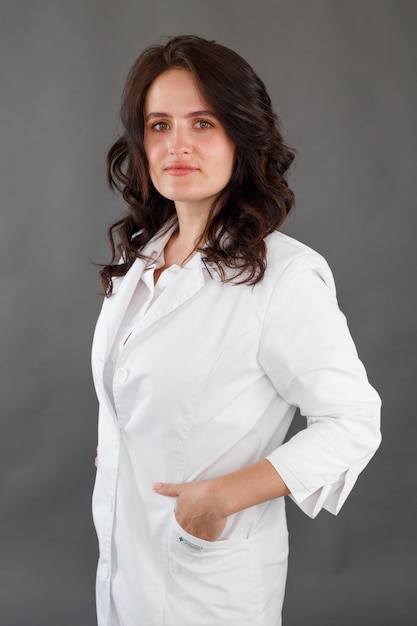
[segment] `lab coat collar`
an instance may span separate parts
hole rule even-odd
[[[173,219],[171,223],[146,244],[141,253],[144,258],[136,259],[126,275],[120,280],[113,294],[105,303],[108,313],[107,340],[106,339],[105,359],[109,354],[119,328],[138,283],[144,271],[156,260],[163,250],[170,237],[177,227],[177,220]],[[198,251],[175,278],[175,293],[172,289],[169,293],[163,292],[156,301],[149,312],[141,319],[135,332],[136,336],[154,323],[180,306],[202,288],[209,275],[202,262],[201,255]]]

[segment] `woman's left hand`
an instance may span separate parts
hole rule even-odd
[[[228,516],[250,507],[275,498],[284,496],[290,493],[288,487],[273,466],[266,458],[255,463],[226,475],[218,477],[214,479],[175,484],[169,483],[155,483],[153,487],[155,492],[165,496],[177,497],[177,502],[175,514],[178,522],[183,529],[196,537],[210,541],[217,540],[225,527]]]
[[[219,493],[213,489],[212,481],[194,481],[194,482],[174,484],[170,483],[156,483],[153,485],[154,491],[162,495],[170,497],[177,497],[175,513],[176,520],[183,529],[194,536],[204,540],[211,541],[217,540],[226,525],[227,516],[224,512],[224,507]]]

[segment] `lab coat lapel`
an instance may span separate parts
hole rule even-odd
[[[178,274],[152,305],[144,317],[140,319],[134,332],[132,338],[138,335],[165,316],[167,316],[182,305],[191,298],[204,286],[205,280],[204,271],[202,267],[201,256],[198,252],[191,260]]]
[[[118,331],[137,285],[148,262],[143,259],[136,259],[126,275],[122,279],[116,278],[114,281],[114,294],[104,303],[103,314],[106,310],[107,329],[106,346],[104,352],[104,360],[106,360],[110,353]],[[176,226],[176,221],[175,219],[162,234],[158,234],[146,244],[142,251],[143,257],[156,258],[167,242]]]
[[[198,252],[175,278],[171,284],[164,290],[150,308],[146,315],[139,321],[132,337],[137,335],[159,320],[179,307],[198,292],[203,287],[205,280],[205,275],[202,265],[201,256]],[[129,304],[147,263],[144,259],[136,259],[132,266],[127,273],[120,281],[118,285],[119,279],[115,280],[116,293],[103,304],[106,311],[107,328],[106,347],[104,351],[104,361],[108,358],[119,329]],[[144,256],[156,258],[164,247],[176,226],[175,222],[164,234],[149,242],[142,251]]]
[[[119,328],[137,285],[144,270],[146,263],[143,259],[136,259],[127,273],[120,282],[116,293],[104,302],[104,309],[107,309],[106,313],[107,323],[107,334],[104,361],[108,357]]]

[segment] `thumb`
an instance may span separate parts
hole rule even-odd
[[[154,483],[153,486],[154,491],[162,495],[171,497],[175,497],[179,495],[181,491],[182,484],[166,483]]]

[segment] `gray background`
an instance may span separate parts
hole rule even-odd
[[[141,49],[163,35],[191,33],[215,39],[241,53],[264,79],[283,122],[287,141],[300,152],[292,178],[298,206],[285,229],[324,254],[334,270],[340,299],[371,380],[384,398],[383,445],[337,518],[324,512],[312,522],[289,502],[291,554],[284,626],[410,626],[416,623],[417,608],[416,499],[416,339],[415,322],[416,284],[415,201],[417,4],[412,0],[179,0],[146,2],[137,0],[2,0],[0,6],[1,284],[1,410],[0,623],[9,626],[89,626],[94,624],[94,574],[97,549],[90,513],[97,408],[89,372],[89,347],[100,302],[94,262],[108,260],[105,231],[109,222],[120,214],[122,203],[106,189],[104,170],[105,151],[117,135],[120,94],[129,67]]]

